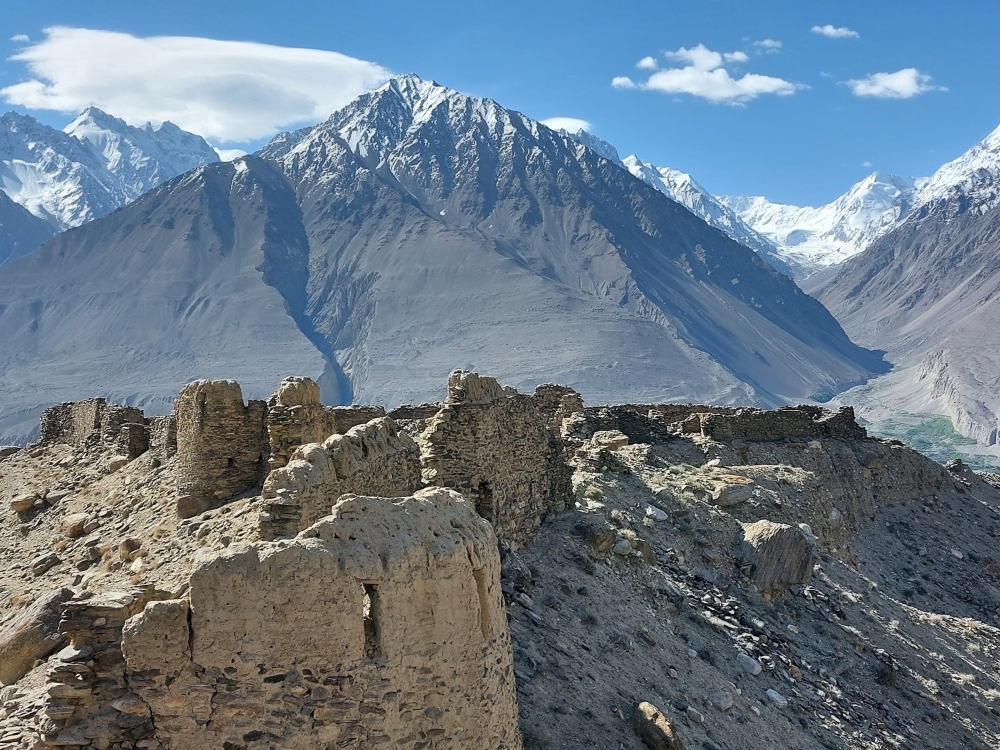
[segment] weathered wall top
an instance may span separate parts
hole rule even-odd
[[[481,376],[477,373],[460,370],[456,370],[450,374],[448,379],[446,404],[485,404],[501,399],[506,395],[504,389],[495,378]]]

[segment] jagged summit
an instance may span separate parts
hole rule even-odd
[[[170,123],[136,128],[92,105],[85,109],[62,131],[46,126],[29,116],[11,112],[0,117],[0,189],[12,200],[48,224],[53,231],[61,231],[89,222],[126,204],[164,181],[203,164],[218,161],[218,155],[201,137],[184,131]]]

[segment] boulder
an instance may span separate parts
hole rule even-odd
[[[10,501],[10,507],[13,512],[24,512],[32,508],[37,498],[35,494],[23,494],[15,497]]]
[[[815,559],[807,539],[800,529],[789,525],[763,520],[743,526],[740,549],[743,560],[753,566],[753,580],[761,591],[767,593],[781,591],[793,584],[803,584],[808,582],[812,572]]]
[[[17,681],[29,671],[37,660],[45,658],[64,644],[69,636],[59,631],[60,605],[72,598],[73,592],[66,587],[44,595],[20,615],[16,617],[0,631],[0,684],[9,685]]]
[[[633,728],[640,740],[651,750],[684,750],[684,746],[663,714],[656,706],[648,702],[641,702],[636,707],[633,714]]]

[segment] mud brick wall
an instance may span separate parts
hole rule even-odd
[[[329,513],[332,506],[341,495],[348,493],[396,497],[409,495],[421,487],[420,451],[413,439],[399,431],[391,419],[383,417],[352,428],[344,435],[332,435],[321,444],[311,443],[296,449],[287,465],[271,472],[265,481],[262,493],[263,512],[260,517],[260,532],[263,539],[293,536]]]
[[[347,496],[339,501],[332,514],[291,542],[256,543],[203,564],[191,575],[189,601],[155,602],[128,623],[122,647],[129,669],[129,683],[141,705],[149,708],[157,742],[174,750],[225,748],[305,750],[320,747],[382,747],[397,750],[520,750],[511,648],[500,584],[500,565],[496,536],[458,493],[436,488],[402,499]]]
[[[261,482],[267,470],[266,460],[269,448],[266,426],[267,405],[262,401],[244,402],[239,384],[231,380],[199,380],[184,386],[174,404],[174,415],[177,427],[177,458],[180,465],[177,482],[179,494],[177,510],[179,516],[188,517],[217,506]]]

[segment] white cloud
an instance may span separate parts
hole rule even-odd
[[[658,65],[655,58],[651,56],[646,56],[637,63],[635,67],[639,69],[654,70],[658,69]]]
[[[569,133],[575,133],[582,130],[589,132],[592,130],[592,125],[587,121],[581,119],[569,117],[555,117],[546,119],[540,121],[541,123],[554,130],[564,130]]]
[[[829,23],[825,25],[816,25],[811,28],[811,32],[825,36],[829,38],[859,38],[858,32],[846,27],[835,27]]]
[[[763,49],[768,52],[777,52],[781,49],[783,45],[781,41],[768,38],[754,42],[754,46]]]
[[[735,79],[723,66],[724,62],[745,62],[750,59],[743,53],[718,53],[700,44],[692,48],[681,48],[676,51],[666,53],[666,57],[684,63],[683,67],[665,69],[656,71],[644,82],[637,83],[624,76],[613,78],[612,85],[617,88],[638,88],[672,94],[688,94],[717,103],[739,104],[748,102],[763,94],[789,95],[804,87],[779,78],[749,73]]]
[[[32,79],[0,90],[6,102],[28,108],[73,113],[93,104],[133,124],[168,121],[217,142],[244,143],[265,137],[292,125],[320,120],[361,94],[384,83],[392,74],[380,65],[328,51],[193,37],[137,37],[123,33],[56,26],[45,30],[46,38],[15,54],[11,59],[26,63]]]
[[[948,91],[943,87],[931,85],[931,76],[920,73],[916,68],[908,68],[892,73],[882,72],[873,74],[861,79],[852,79],[844,82],[856,96],[865,97],[900,99],[907,99],[929,91]]]
[[[10,37],[10,41],[17,43],[25,43],[30,41],[30,37],[25,34],[18,34]]]
[[[865,168],[870,168],[874,165],[869,161],[865,161],[861,163],[861,166]]]
[[[233,161],[247,155],[247,152],[241,149],[223,149],[215,148],[215,150],[221,160],[226,162]]]

